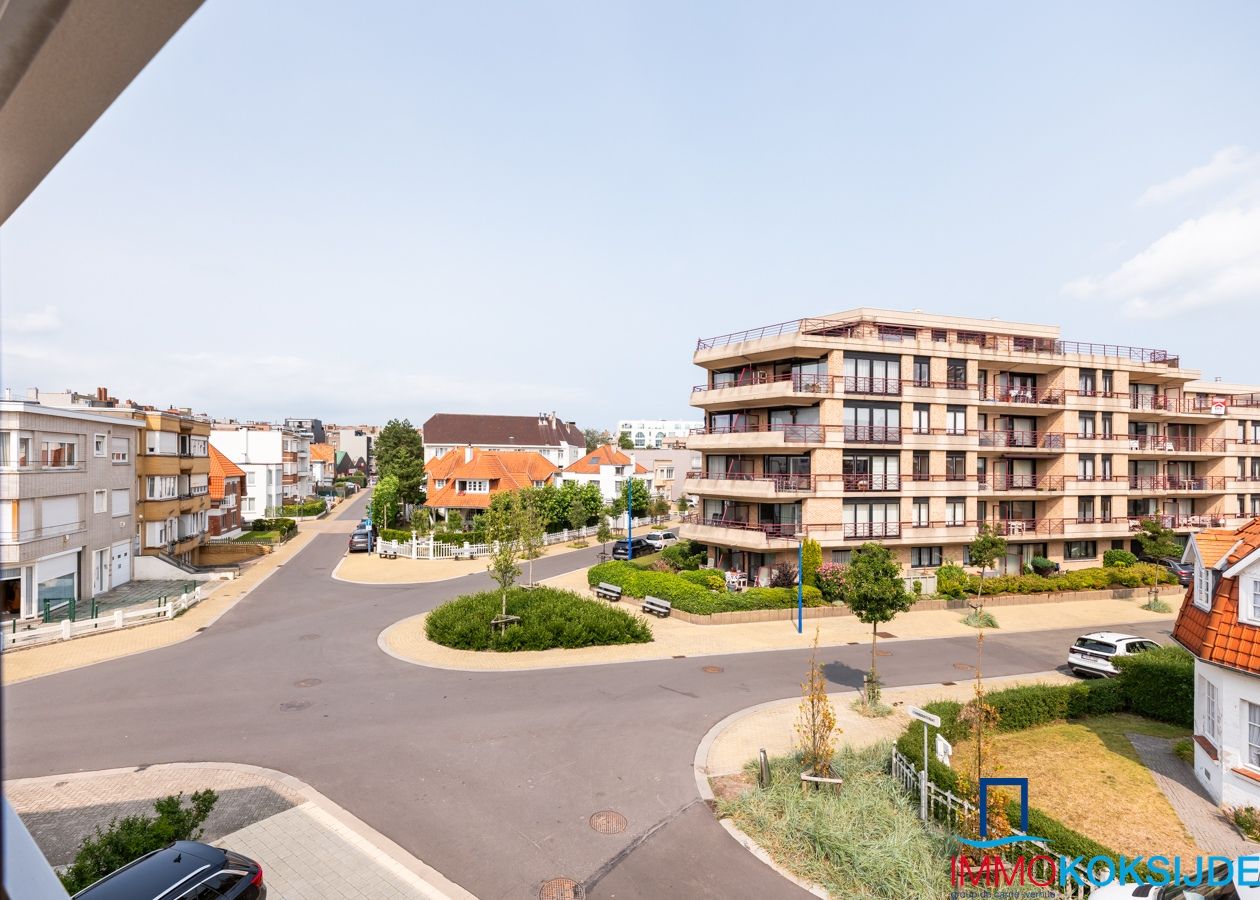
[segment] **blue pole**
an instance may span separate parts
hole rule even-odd
[[[633,545],[632,541],[633,535],[632,522],[633,518],[632,511],[632,495],[631,486],[632,478],[628,478],[626,482],[627,525],[627,559],[632,561],[633,555]]]
[[[798,633],[803,633],[803,536],[798,542]]]

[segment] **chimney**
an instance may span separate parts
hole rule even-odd
[[[39,400],[39,388],[27,388],[27,400],[35,401]]]
[[[107,388],[98,386],[96,390],[96,400],[103,403],[107,401],[109,396]]]
[[[473,456],[473,448],[471,444],[469,444],[465,447],[464,456],[464,462],[469,464],[472,460]]]

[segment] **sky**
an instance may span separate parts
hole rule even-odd
[[[421,422],[436,411],[529,414],[552,410],[584,427],[610,428],[622,417],[699,418],[688,396],[704,374],[690,362],[698,338],[864,305],[1060,325],[1064,338],[1169,349],[1210,378],[1260,384],[1256,339],[1260,318],[1260,90],[1260,3],[850,4],[833,2],[374,3],[208,0],[0,230],[0,379],[19,396],[29,387],[91,391],[246,420],[308,415],[339,423]]]

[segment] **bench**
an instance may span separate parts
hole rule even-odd
[[[593,590],[598,598],[607,600],[611,602],[616,602],[620,600],[622,595],[622,589],[618,586],[606,583],[599,583]]]
[[[672,607],[670,602],[654,597],[649,596],[644,598],[642,609],[643,612],[648,613],[664,618],[670,615]]]
[[[398,558],[398,550],[396,544],[391,546],[384,543],[379,545],[379,553],[380,557],[388,559],[394,559]]]

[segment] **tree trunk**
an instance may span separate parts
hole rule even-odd
[[[872,639],[870,679],[874,682],[877,676],[876,668],[877,664],[876,661],[877,623],[872,623]]]

